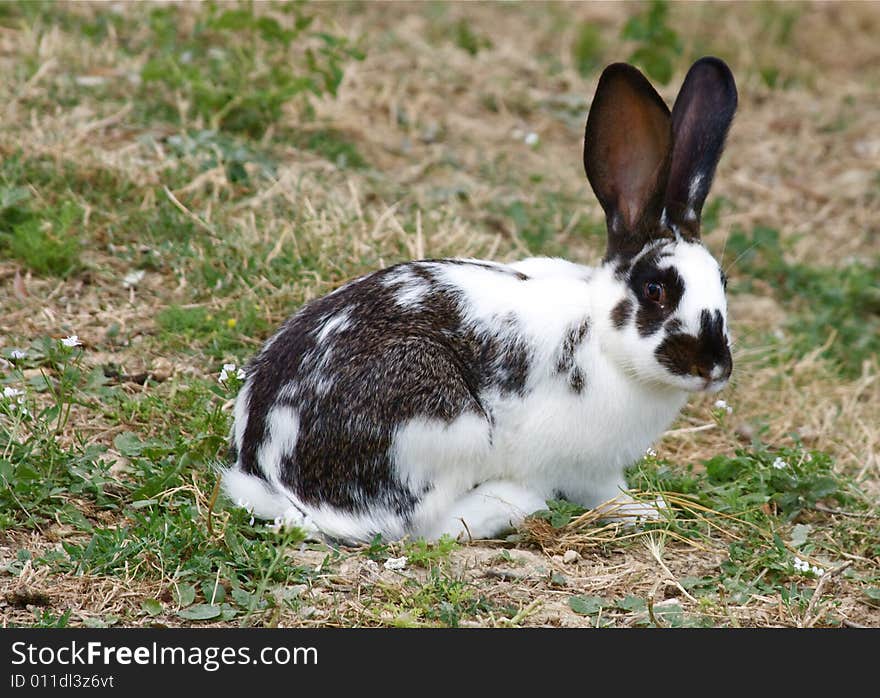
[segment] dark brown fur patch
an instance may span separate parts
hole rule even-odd
[[[639,307],[636,317],[636,324],[640,336],[646,337],[658,331],[666,320],[675,312],[685,291],[684,282],[674,267],[658,268],[657,263],[669,254],[659,250],[646,255],[633,265],[628,284],[638,300]],[[666,293],[666,301],[662,306],[644,296],[645,285],[650,282],[662,283]]]
[[[575,354],[582,343],[589,336],[590,323],[589,318],[584,318],[582,321],[572,326],[565,335],[556,360],[555,368],[556,374],[568,374],[569,387],[576,393],[580,393],[584,386],[584,377],[582,372],[575,362]]]
[[[473,389],[444,349],[426,338],[414,336],[405,338],[388,337],[383,344],[373,345],[364,353],[361,346],[345,352],[347,367],[334,366],[335,388],[320,396],[309,385],[287,403],[298,412],[299,433],[294,452],[285,454],[282,463],[282,480],[303,502],[315,505],[326,504],[349,511],[363,511],[368,503],[374,506],[378,504],[403,515],[412,510],[419,496],[397,481],[389,460],[395,425],[419,415],[450,422],[465,412],[484,413]]]
[[[574,366],[574,355],[581,344],[588,334],[590,325],[589,318],[584,318],[581,322],[571,326],[566,333],[559,351],[555,368],[557,373],[563,373],[568,371]]]
[[[683,326],[681,320],[677,318],[672,318],[666,322],[664,328],[667,334],[673,334],[680,333]]]
[[[576,366],[573,368],[569,374],[569,386],[574,393],[579,394],[583,391],[585,384],[583,373],[580,368]]]
[[[485,416],[488,430],[493,421],[479,398],[485,390],[521,394],[525,393],[531,350],[519,336],[515,315],[510,315],[491,331],[466,325],[462,316],[460,291],[438,280],[433,264],[470,264],[488,272],[510,273],[502,267],[456,260],[397,265],[362,278],[301,308],[248,368],[250,387],[247,424],[238,459],[244,472],[264,478],[257,454],[270,435],[267,429],[268,416],[277,404],[295,409],[300,424],[294,452],[283,454],[281,479],[304,503],[360,512],[382,505],[406,517],[422,494],[397,481],[390,458],[396,426],[417,416],[450,422],[468,411]],[[410,272],[428,287],[418,308],[401,308],[393,298],[407,282],[387,284],[388,276],[402,270]],[[317,339],[323,326],[343,312],[348,320],[319,343]]]
[[[664,339],[654,352],[658,362],[667,368],[671,373],[684,376],[691,375],[708,377],[714,367],[723,366],[722,378],[729,377],[732,370],[732,360],[724,332],[723,321],[720,311],[716,310],[713,314],[703,309],[701,316],[701,328],[698,336],[682,333],[671,334]]]
[[[611,313],[611,319],[612,323],[616,329],[623,329],[628,322],[632,314],[633,308],[632,300],[625,298],[618,303],[613,309]]]

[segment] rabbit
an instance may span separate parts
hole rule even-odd
[[[607,250],[599,266],[589,267],[556,258],[532,258],[510,264],[474,259],[428,259],[402,263],[362,276],[307,304],[286,321],[250,363],[234,408],[229,464],[221,475],[224,493],[256,516],[298,526],[315,538],[353,544],[377,539],[494,538],[561,496],[588,509],[612,501],[629,516],[657,517],[656,508],[627,495],[624,473],[671,424],[692,392],[717,392],[728,383],[732,369],[723,271],[700,241],[700,216],[738,101],[733,74],[722,60],[706,56],[691,66],[671,111],[639,70],[623,62],[610,65],[602,72],[586,123],[583,156],[586,176],[607,217]]]

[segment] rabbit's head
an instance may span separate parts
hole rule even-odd
[[[688,73],[671,112],[647,80],[634,66],[613,63],[601,76],[586,125],[584,155],[586,175],[606,215],[609,241],[603,266],[610,272],[607,296],[615,298],[603,344],[614,360],[636,380],[667,385],[686,390],[715,392],[726,385],[732,368],[726,312],[725,277],[718,263],[700,242],[700,217],[738,100],[733,74],[720,59],[708,57],[695,62]]]

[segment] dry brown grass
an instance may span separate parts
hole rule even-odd
[[[204,234],[203,253],[222,230],[239,237],[238,256],[260,249],[258,267],[270,264],[282,251],[318,260],[315,269],[280,284],[258,277],[243,294],[272,326],[292,309],[358,272],[407,257],[456,255],[512,259],[529,253],[522,231],[496,212],[499,201],[533,207],[550,191],[581,204],[554,216],[554,243],[579,262],[595,262],[602,241],[573,234],[579,220],[601,220],[600,209],[583,180],[579,136],[596,78],[577,74],[569,50],[578,21],[593,21],[603,28],[605,62],[625,58],[629,50],[616,39],[634,6],[628,3],[534,4],[457,3],[447,6],[439,19],[426,4],[371,3],[354,6],[326,3],[316,7],[322,26],[352,38],[367,37],[367,59],[350,65],[338,97],[316,100],[317,121],[305,128],[332,126],[355,144],[372,168],[341,170],[317,154],[275,142],[276,173],[243,195],[228,182],[221,164],[167,190],[163,172],[195,169],[163,145],[162,136],[206,125],[182,116],[180,125],[138,121],[130,82],[143,66],[143,56],[126,54],[116,33],[97,45],[46,21],[0,26],[0,156],[44,157],[73,168],[86,182],[105,172],[132,187],[135,205],[94,207],[82,194],[86,270],[65,280],[35,276],[13,260],[0,259],[0,345],[15,346],[34,336],[79,333],[91,365],[118,364],[131,374],[149,370],[163,377],[212,377],[217,365],[199,349],[171,351],[157,340],[156,313],[173,303],[192,303],[188,279],[169,264],[148,273],[136,290],[122,288],[120,280],[129,269],[115,247],[129,215],[172,198]],[[781,46],[768,37],[758,4],[675,4],[674,23],[689,50],[725,55],[737,75],[741,102],[712,193],[728,201],[707,243],[736,272],[736,262],[723,252],[733,227],[772,226],[790,246],[790,261],[837,266],[880,253],[880,121],[880,6],[876,3],[801,3],[789,44]],[[712,574],[726,555],[723,545],[700,549],[655,534],[623,546],[620,529],[601,529],[586,519],[559,532],[533,521],[530,547],[500,558],[501,545],[469,545],[451,554],[451,567],[496,602],[518,608],[515,625],[582,625],[593,620],[574,614],[565,602],[572,593],[621,597],[640,594],[657,606],[672,598],[722,625],[823,625],[826,611],[840,622],[880,626],[880,616],[846,577],[832,573],[815,582],[828,597],[798,613],[776,597],[755,597],[739,606],[691,598],[678,579]],[[680,464],[697,464],[713,454],[731,453],[758,424],[766,424],[765,442],[785,446],[795,434],[811,447],[829,452],[875,501],[880,494],[880,368],[876,355],[857,379],[845,380],[816,352],[774,366],[764,361],[758,338],[783,326],[790,313],[760,281],[754,293],[731,296],[731,313],[739,340],[734,383],[723,396],[735,413],[719,425],[711,417],[712,398],[696,398],[657,448],[660,455]],[[0,623],[31,622],[32,607],[73,608],[72,622],[115,615],[134,625],[141,598],[169,595],[169,579],[52,575],[48,568],[27,567],[17,577],[0,573]],[[369,625],[409,622],[399,615],[407,577],[424,581],[426,571],[376,572],[357,551],[345,551],[342,564],[321,574],[302,592],[307,612],[270,619],[280,625]],[[41,535],[10,530],[0,534],[0,568],[22,547],[35,551],[59,547],[51,524]],[[111,448],[115,434],[133,428],[80,409],[69,429]],[[493,47],[471,56],[440,31],[461,18]],[[777,64],[793,82],[787,89],[768,89],[758,70]],[[64,10],[85,17],[108,11],[100,4],[71,3]],[[297,564],[323,565],[324,552],[290,551]],[[198,302],[222,315],[230,300],[218,293]],[[79,79],[78,99],[73,107],[53,101]],[[130,344],[116,347],[107,341],[107,329],[116,323]],[[880,572],[875,558],[849,561],[877,580]],[[147,6],[121,5],[133,25],[143,21]],[[298,113],[288,110],[278,127],[299,127]],[[511,624],[488,615],[478,616],[477,625]],[[539,134],[539,147],[524,145],[526,131]],[[660,90],[671,101],[681,79]],[[37,203],[52,194],[30,187]],[[566,550],[579,551],[575,561],[562,562]],[[241,340],[255,350],[262,337]],[[566,582],[550,583],[555,570]],[[121,236],[137,242],[138,230]],[[156,621],[180,623],[170,615]],[[136,428],[149,436],[149,423]]]

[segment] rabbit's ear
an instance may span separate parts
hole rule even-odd
[[[617,62],[607,67],[601,75],[586,124],[584,146],[584,164],[587,177],[606,215],[608,230],[608,257],[636,254],[656,231],[662,210],[664,189],[668,170],[671,134],[669,109],[642,73],[631,65]]]
[[[701,211],[712,181],[737,104],[737,91],[732,73],[724,62],[715,57],[705,57],[696,62],[688,72],[672,110],[672,154],[664,200],[665,222],[686,237],[699,238]]]

